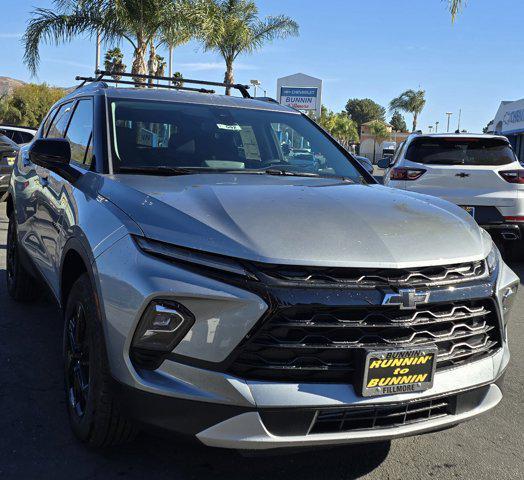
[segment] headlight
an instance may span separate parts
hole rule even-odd
[[[497,269],[500,258],[500,253],[495,243],[492,243],[492,247],[490,252],[486,258],[486,262],[488,267],[489,273],[491,274]]]
[[[171,261],[191,264],[211,269],[230,273],[254,279],[257,279],[253,274],[244,268],[242,264],[231,258],[176,246],[162,242],[148,239],[142,237],[134,236],[133,238],[142,251]]]

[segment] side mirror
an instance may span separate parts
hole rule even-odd
[[[378,167],[382,169],[386,169],[390,167],[391,165],[391,158],[387,157],[384,157],[377,162]]]
[[[65,139],[59,138],[48,138],[44,139],[36,139],[31,145],[28,152],[30,161],[39,166],[55,171],[60,170],[69,165],[71,158],[71,150],[69,142]]]

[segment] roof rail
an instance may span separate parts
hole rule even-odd
[[[82,87],[87,82],[106,82],[146,87],[151,86],[146,82],[138,82],[134,79],[153,80],[158,80],[172,82],[179,84],[185,84],[204,85],[238,89],[244,98],[252,98],[248,92],[249,86],[240,84],[231,84],[220,82],[215,82],[174,77],[169,77],[153,75],[124,73],[120,72],[114,72],[103,70],[95,70],[97,78],[76,76],[76,80],[80,80],[84,81],[76,88]],[[202,88],[196,88],[167,84],[156,84],[155,87],[188,91],[193,91],[203,93],[214,93],[216,91]],[[112,77],[112,75],[133,79],[133,81],[119,80],[106,77]]]

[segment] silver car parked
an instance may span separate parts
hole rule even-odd
[[[375,441],[443,429],[492,409],[502,399],[502,378],[509,361],[506,324],[519,281],[501,258],[489,235],[461,208],[437,198],[383,187],[347,152],[303,114],[272,102],[250,99],[244,87],[236,86],[245,98],[179,90],[110,88],[103,80],[79,88],[53,106],[30,146],[23,146],[15,164],[8,197],[7,284],[13,299],[32,301],[39,293],[32,276],[41,277],[63,310],[65,384],[70,422],[77,437],[88,444],[102,446],[130,440],[141,424],[188,434],[210,446],[243,449],[262,449]],[[295,162],[289,153],[306,144],[312,153],[309,161]]]

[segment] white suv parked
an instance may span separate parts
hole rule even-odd
[[[440,197],[463,207],[486,229],[496,238],[507,241],[506,246],[511,248],[520,246],[524,224],[524,171],[506,137],[493,135],[473,134],[439,134],[429,135],[413,134],[401,145],[392,159],[384,158],[379,162],[379,166],[386,169],[384,180],[385,185],[411,191]]]

